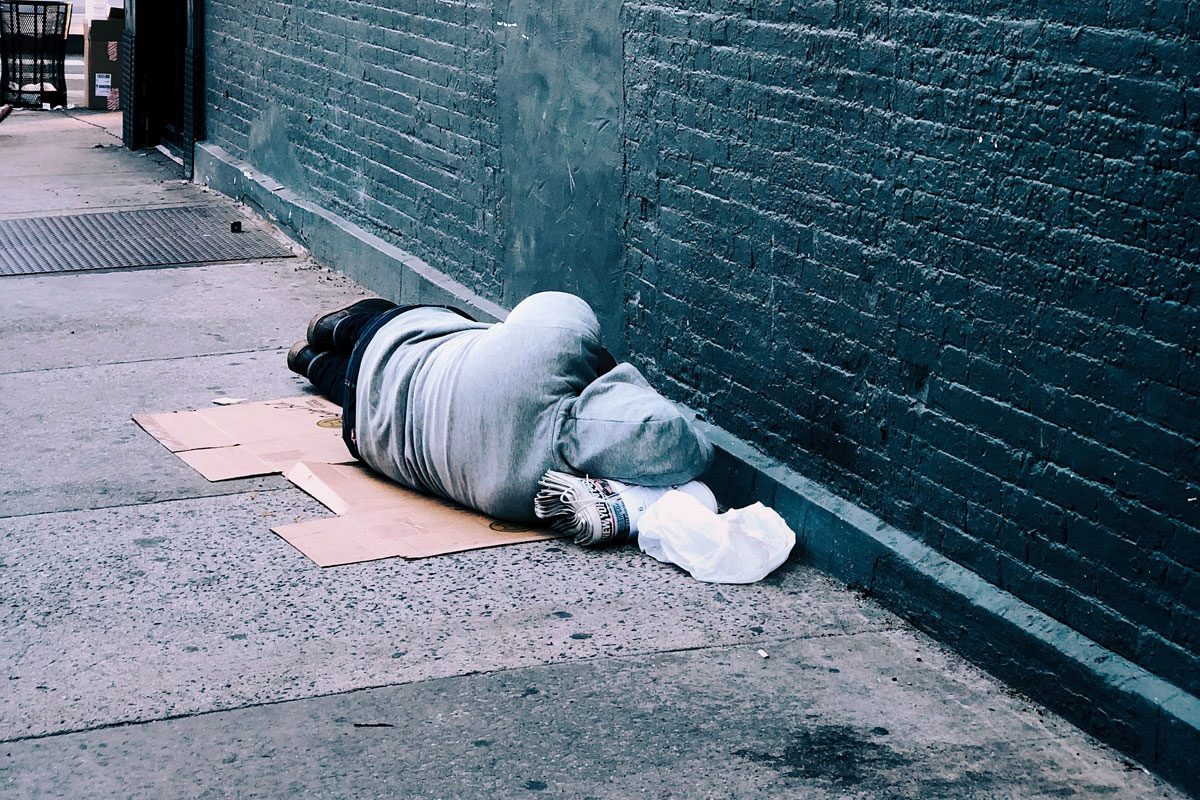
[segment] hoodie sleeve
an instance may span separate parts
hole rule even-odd
[[[563,460],[578,473],[646,486],[678,485],[696,478],[708,468],[713,458],[712,446],[681,410],[653,389],[633,364],[622,363],[587,386],[566,411],[559,437],[559,453]]]

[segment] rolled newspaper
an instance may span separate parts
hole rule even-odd
[[[695,480],[681,486],[651,487],[626,484],[615,480],[577,476],[551,470],[540,481],[541,489],[535,497],[535,513],[538,518],[549,520],[552,528],[573,536],[575,543],[585,546],[595,546],[636,540],[638,520],[644,511],[667,492],[673,489],[689,494],[712,511],[717,512],[717,502],[711,490],[703,483]]]

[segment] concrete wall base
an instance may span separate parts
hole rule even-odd
[[[449,278],[422,260],[335,214],[303,198],[271,177],[212,143],[196,143],[194,180],[256,208],[302,242],[316,259],[335,268],[379,294],[402,304],[437,304],[456,305],[481,320],[492,321],[504,319],[508,312],[498,304],[481,297],[466,286]]]
[[[846,500],[835,495],[720,428],[703,425],[718,451],[715,465],[707,478],[725,503],[742,506],[758,500],[776,509],[798,534],[795,557],[868,594],[921,629],[1102,740],[1125,751],[1192,793],[1200,793],[1196,754],[1200,752],[1200,699],[1104,648]],[[485,320],[502,320],[508,311],[445,276],[425,262],[303,198],[217,146],[200,142],[196,147],[194,180],[252,205],[299,239],[315,257],[382,295],[404,303],[454,304]]]

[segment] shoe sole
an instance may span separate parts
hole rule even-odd
[[[302,351],[311,346],[307,340],[302,340],[295,343],[288,352],[287,357],[287,365],[289,370],[303,377],[307,377],[307,373],[299,371],[296,367],[296,363],[299,358]]]
[[[320,312],[311,319],[306,332],[306,339],[308,344],[316,346],[320,343],[313,343],[314,332],[322,321],[330,317],[340,314],[349,314],[361,306],[363,311],[376,306],[381,312],[397,307],[394,303],[383,298],[374,297],[351,301],[331,311]]]

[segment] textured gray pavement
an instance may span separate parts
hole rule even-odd
[[[1152,797],[1151,781],[1080,745],[1073,730],[998,691],[993,683],[917,637],[894,631],[778,642],[764,661],[749,647],[713,647],[683,652],[593,659],[435,680],[222,713],[8,744],[9,757],[25,766],[16,775],[14,796],[47,797],[113,796],[155,798],[176,786],[188,797],[288,797],[525,798],[542,796],[612,798],[932,798]]]
[[[121,148],[121,114],[98,114],[81,111],[68,114],[58,112],[39,119],[38,112],[16,110],[0,129],[0,162],[4,171],[3,197],[0,201],[0,218],[19,218],[54,213],[78,213],[189,205],[202,201],[206,193],[201,188],[184,181],[173,163],[153,150],[132,153]]]
[[[709,586],[627,548],[592,553],[561,542],[528,544],[409,562],[392,560],[320,570],[268,530],[273,523],[325,513],[278,477],[208,484],[135,426],[130,414],[208,406],[218,395],[265,399],[305,391],[284,367],[283,354],[314,311],[362,291],[303,257],[295,260],[1,279],[0,419],[5,421],[0,471],[0,797],[273,797],[918,798],[1181,797],[1175,790],[959,659],[875,604],[794,563],[756,586]],[[0,194],[0,217],[135,205],[229,202],[176,182],[170,161],[110,149],[113,116],[16,113],[0,127],[0,175],[24,160],[58,164],[69,183],[27,174],[22,192]]]

